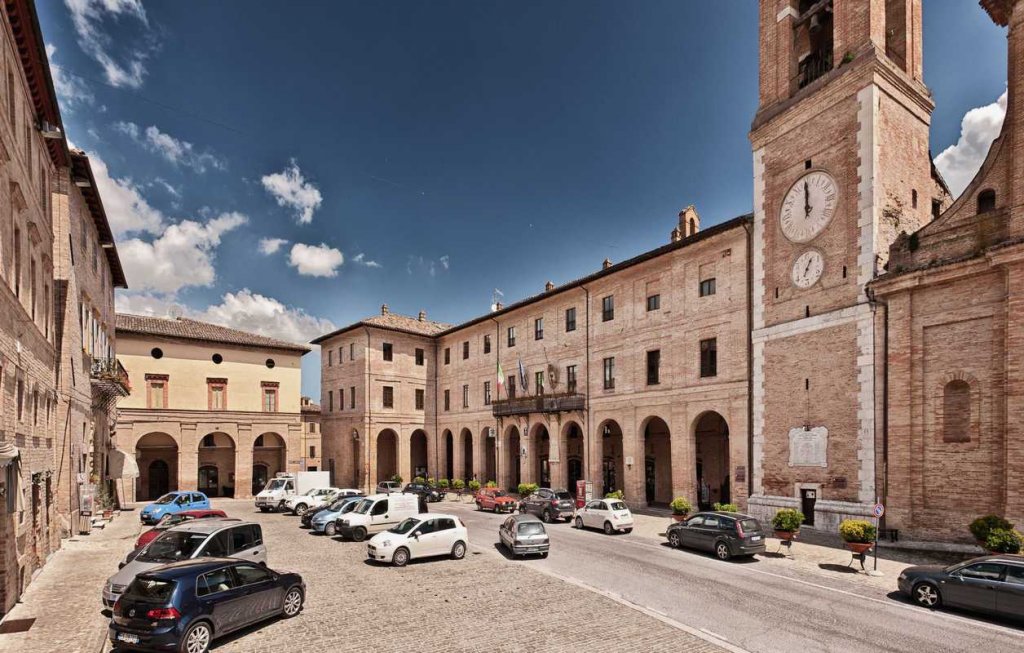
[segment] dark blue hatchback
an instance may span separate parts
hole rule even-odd
[[[227,558],[203,558],[169,564],[138,575],[115,604],[109,630],[110,641],[114,648],[159,651],[179,651],[183,653],[205,653],[215,638],[274,616],[294,617],[301,611],[306,588],[300,575],[292,573],[278,573],[258,564]]]

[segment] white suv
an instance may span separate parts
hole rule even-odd
[[[328,487],[326,488],[316,488],[309,490],[306,494],[292,496],[285,500],[283,505],[285,510],[295,515],[302,516],[309,510],[321,507],[330,503],[333,498],[341,491],[337,488]]]
[[[380,494],[398,493],[402,492],[402,486],[400,482],[392,481],[382,481],[377,484],[375,493]]]

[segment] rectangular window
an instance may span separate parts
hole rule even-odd
[[[333,413],[334,409],[334,395],[333,391],[328,391],[328,411]]]
[[[383,408],[394,408],[394,390],[392,386],[383,386]]]
[[[575,393],[577,389],[577,365],[569,365],[566,369],[566,379],[567,391],[570,393]]]
[[[338,349],[338,357],[337,355],[339,367],[342,364],[343,360],[343,354],[344,350],[341,346]]]
[[[647,385],[658,385],[660,382],[660,350],[647,351]]]
[[[717,343],[715,338],[700,341],[700,377],[712,377],[717,376]]]
[[[485,381],[483,390],[484,392],[484,405],[491,405],[492,401],[491,400],[491,385],[490,381]]]
[[[167,393],[167,386],[168,380],[165,378],[147,379],[147,407],[153,409],[163,409],[167,407],[166,403]]]
[[[425,393],[424,389],[415,389],[415,408],[418,410],[423,410],[425,403]]]
[[[446,365],[450,364],[450,347],[446,347],[444,351],[444,364]]]
[[[516,330],[514,326],[510,326],[507,330],[507,337],[508,347],[515,347],[516,343]]]
[[[393,347],[391,343],[382,343],[383,357],[383,361],[393,361]]]
[[[602,321],[610,321],[614,319],[614,296],[607,296],[602,299]]]
[[[573,307],[565,310],[565,332],[571,332],[576,330],[576,309],[577,308]]]
[[[338,394],[338,407],[339,411],[344,411],[345,400],[344,397],[344,389],[339,387]],[[310,425],[315,426],[315,423]],[[333,407],[330,409],[333,410]]]
[[[469,343],[470,342],[466,341],[463,343],[462,350],[462,356],[463,360],[465,360],[469,358]]]
[[[350,399],[350,409],[354,410],[356,406],[356,390],[354,386],[352,386],[349,393]]]
[[[462,408],[469,408],[469,385],[463,385],[462,390]]]
[[[424,350],[421,348],[416,348],[415,351],[415,364],[418,366],[423,366],[425,358]]]
[[[209,399],[209,410],[226,410],[226,382],[216,382],[208,381]]]
[[[603,358],[603,383],[604,389],[614,389],[615,385],[614,368],[614,357]]]
[[[491,350],[491,340],[490,335],[484,335],[483,342],[483,354],[489,354]]]
[[[333,350],[328,350],[328,367],[334,366],[333,365]]]
[[[648,312],[655,311],[660,309],[660,294],[653,294],[647,297],[647,302],[646,309]]]
[[[444,389],[444,409],[446,412],[450,410],[450,389]]]
[[[316,448],[314,445],[310,445],[309,450],[309,457],[311,458],[315,458],[316,456]]]
[[[350,343],[349,350],[350,357],[350,361],[355,360],[354,351],[354,343]]]
[[[508,376],[507,390],[508,398],[513,400],[516,396],[516,377],[513,375]]]
[[[543,318],[535,318],[534,330],[535,340],[539,340],[543,339],[544,335],[544,331]]]
[[[544,376],[545,376],[543,371],[535,372],[535,394],[539,395],[544,394]]]
[[[275,387],[263,387],[263,408],[264,412],[277,412],[278,408],[278,389]]]
[[[716,278],[710,278],[701,281],[699,288],[699,296],[702,297],[708,296],[716,294]]]
[[[15,227],[14,232],[14,251],[13,255],[14,269],[14,291],[16,297],[21,297],[21,291],[21,233],[19,228]]]

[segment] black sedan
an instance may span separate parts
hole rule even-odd
[[[109,639],[114,648],[157,651],[181,651],[189,653],[205,653],[214,639],[268,618],[277,616],[294,617],[302,610],[306,587],[298,574],[274,572],[261,565],[228,558],[200,558],[170,564],[138,575],[115,604],[109,628]]]
[[[944,605],[995,615],[1018,618],[1024,617],[1024,556],[1007,554],[980,557],[950,566],[916,566],[905,569],[898,578],[898,589],[919,605],[929,608],[937,608]]]
[[[685,521],[670,524],[666,534],[669,543],[673,548],[686,547],[714,553],[720,560],[727,560],[735,556],[743,556],[750,557],[756,554],[765,552],[765,540],[764,533],[759,521],[751,516],[739,513],[719,512],[702,512],[690,517]]]
[[[427,484],[413,482],[406,485],[403,490],[404,493],[413,493],[418,495],[428,503],[441,501],[444,495],[435,488]]]

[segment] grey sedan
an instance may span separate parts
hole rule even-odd
[[[1016,618],[1024,617],[1024,556],[1007,554],[1003,555],[984,556],[949,566],[916,566],[905,569],[898,578],[898,589],[919,605],[929,608],[937,608],[944,605],[995,615]]]
[[[499,537],[501,542],[510,553],[514,556],[533,554],[538,554],[542,557],[547,557],[550,548],[549,539],[543,522],[535,516],[530,514],[510,515],[499,528]]]

